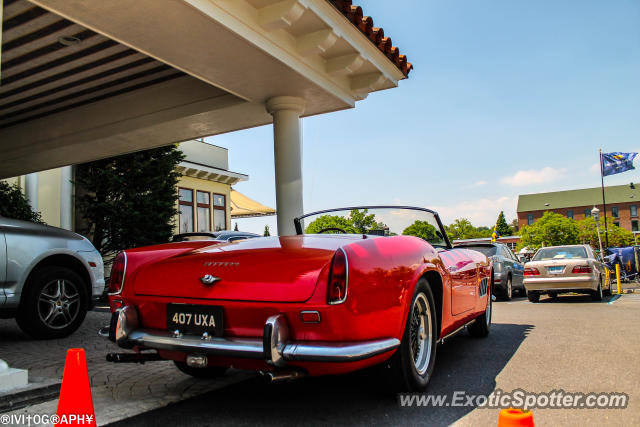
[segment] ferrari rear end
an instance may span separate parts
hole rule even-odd
[[[263,371],[288,370],[297,374],[325,374],[345,372],[383,362],[399,344],[400,331],[398,322],[388,322],[389,316],[397,316],[382,305],[355,303],[350,294],[349,259],[354,256],[352,245],[358,238],[351,236],[334,237],[292,236],[253,239],[234,243],[186,242],[124,251],[115,258],[109,285],[109,299],[113,314],[107,336],[121,347],[135,352],[110,355],[112,361],[136,361],[170,359],[194,369],[212,367],[233,367]]]

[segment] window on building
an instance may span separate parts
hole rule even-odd
[[[217,194],[214,193],[213,196],[213,220],[214,230],[218,231],[226,229],[226,199],[225,195]]]
[[[631,223],[632,231],[637,232],[635,231],[640,231],[639,228],[638,224],[638,220],[632,220]]]
[[[527,218],[528,222],[528,225],[532,225],[534,222],[534,215],[532,214],[528,214]]]
[[[574,214],[573,210],[567,210],[567,217],[571,219],[574,219]]]
[[[613,224],[618,227],[620,227],[620,225],[619,221],[614,221]]]
[[[632,217],[636,217],[638,216],[638,212],[637,205],[631,205],[630,208],[630,216]]]
[[[193,190],[184,188],[179,188],[179,232],[182,233],[193,232],[194,228],[194,221],[193,198]]]
[[[612,208],[611,206],[611,213],[614,218],[618,218],[619,216],[619,211],[617,206],[613,206]]]
[[[591,209],[588,208],[584,210],[585,219],[586,218],[587,218],[591,216]]]
[[[210,197],[210,193],[202,191],[197,191],[197,228],[198,232],[206,232],[211,231],[211,220]]]

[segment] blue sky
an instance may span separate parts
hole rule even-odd
[[[500,210],[504,210],[508,220],[515,218],[517,194],[599,186],[598,151],[640,151],[640,0],[571,0],[556,1],[477,0],[401,1],[370,0],[357,2],[414,65],[410,77],[391,90],[374,93],[349,110],[303,119],[303,172],[305,211],[359,204],[407,204],[438,209],[446,224],[464,216],[477,225],[493,225]],[[229,148],[230,170],[249,174],[250,180],[234,188],[264,204],[275,207],[272,127],[265,126],[208,138],[208,142]],[[275,218],[239,220],[240,229],[261,232],[266,223],[275,230]],[[637,170],[605,178],[605,184],[639,182]]]

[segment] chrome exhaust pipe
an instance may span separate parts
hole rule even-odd
[[[299,371],[261,371],[260,373],[264,380],[268,383],[273,383],[278,382],[289,381],[301,378],[307,375],[306,373]]]

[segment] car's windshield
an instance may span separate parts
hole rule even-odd
[[[587,258],[587,254],[584,247],[557,247],[555,248],[542,248],[536,253],[532,259],[532,261],[537,261],[565,259],[581,259]]]
[[[473,246],[461,245],[460,248],[468,249],[473,250],[480,252],[489,257],[492,256],[496,255],[497,249],[495,246]]]
[[[299,218],[299,232],[306,234],[318,234],[333,233],[360,234],[384,236],[409,235],[419,237],[438,247],[447,247],[447,242],[435,213],[430,211],[417,208],[393,207],[361,207],[355,208],[341,209],[311,213]]]

